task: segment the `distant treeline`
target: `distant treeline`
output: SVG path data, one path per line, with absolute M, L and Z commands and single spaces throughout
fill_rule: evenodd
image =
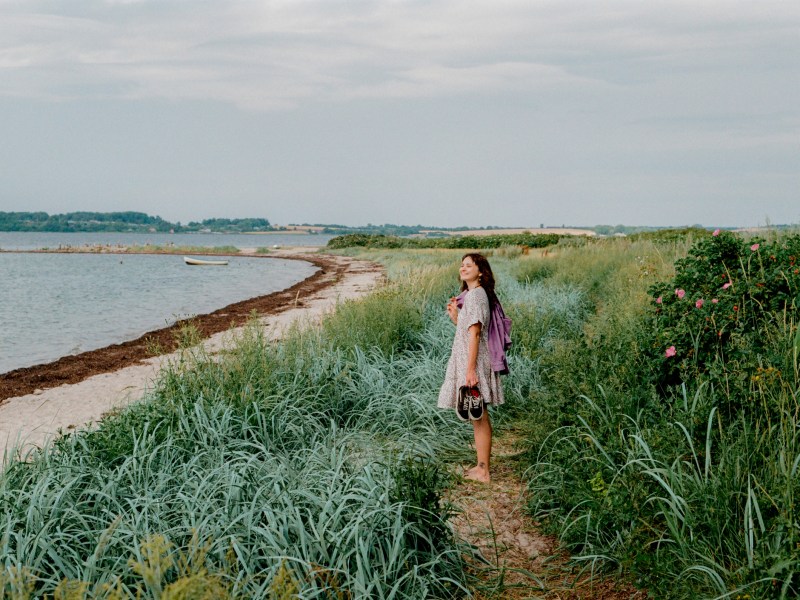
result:
M 74 212 L 50 215 L 45 212 L 0 212 L 0 231 L 37 232 L 194 232 L 207 231 L 229 233 L 272 230 L 268 219 L 258 218 L 232 219 L 208 219 L 198 222 L 191 222 L 187 225 L 167 221 L 158 216 L 151 216 L 140 212 L 128 211 L 107 213 L 93 212 Z
M 86 212 L 75 212 L 50 215 L 45 212 L 0 212 L 0 230 L 5 231 L 38 232 L 84 232 L 107 231 L 168 231 L 175 226 L 159 217 L 154 217 L 138 212 L 116 212 L 108 213 Z
M 523 246 L 533 248 L 539 248 L 557 244 L 561 238 L 570 236 L 555 234 L 542 234 L 522 233 L 520 234 L 504 234 L 473 236 L 469 235 L 439 238 L 404 238 L 393 236 L 357 234 L 347 234 L 331 239 L 328 243 L 328 247 L 334 249 L 351 247 L 386 248 L 444 248 L 451 249 L 496 248 L 504 246 Z
M 337 224 L 315 224 L 305 223 L 301 225 L 275 226 L 266 218 L 212 218 L 199 221 L 191 221 L 187 224 L 166 221 L 160 217 L 134 211 L 116 212 L 94 212 L 82 211 L 51 215 L 45 212 L 0 212 L 0 231 L 41 232 L 171 232 L 179 233 L 196 232 L 228 233 L 293 231 L 297 228 L 309 227 L 308 233 L 343 235 L 383 236 L 388 239 L 381 242 L 372 241 L 371 244 L 390 244 L 382 247 L 443 247 L 457 242 L 449 241 L 424 245 L 440 239 L 452 240 L 451 236 L 454 232 L 470 230 L 492 231 L 510 228 L 505 226 L 472 227 L 465 225 L 454 227 L 436 227 L 420 225 L 371 224 L 355 227 Z M 653 235 L 657 239 L 674 236 L 676 231 L 698 233 L 705 228 L 700 225 L 694 225 L 683 229 L 617 225 L 598 225 L 593 227 L 584 227 L 602 236 L 625 235 L 648 236 Z M 463 236 L 456 239 L 476 241 L 472 237 L 480 237 L 481 241 L 478 247 L 488 248 L 495 238 L 506 240 L 516 237 L 501 234 L 481 236 Z M 407 243 L 396 240 L 409 236 L 422 234 L 428 240 L 424 242 L 412 241 Z M 548 235 L 564 236 L 560 234 L 523 234 L 518 235 L 547 239 Z M 507 241 L 495 242 L 527 245 L 527 238 L 516 236 L 521 242 Z M 772 225 L 776 230 L 793 227 L 784 225 Z
M 330 225 L 315 225 L 324 228 L 319 231 L 325 234 L 358 234 L 373 235 L 396 236 L 406 236 L 418 234 L 426 227 L 419 225 L 412 226 L 396 225 L 392 224 L 376 225 L 369 224 L 365 226 L 353 227 L 332 224 Z
M 186 226 L 181 226 L 181 231 L 188 232 L 209 230 L 215 232 L 245 232 L 270 231 L 274 230 L 269 221 L 264 218 L 245 218 L 239 219 L 213 218 L 197 222 L 191 222 Z

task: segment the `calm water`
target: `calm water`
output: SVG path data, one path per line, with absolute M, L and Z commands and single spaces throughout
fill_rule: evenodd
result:
M 177 246 L 234 246 L 239 248 L 270 247 L 276 244 L 283 246 L 323 246 L 334 236 L 327 234 L 312 235 L 292 234 L 268 234 L 258 235 L 236 234 L 176 234 L 156 233 L 152 234 L 134 233 L 32 233 L 0 232 L 0 249 L 11 250 L 27 250 L 45 248 L 57 248 L 61 246 L 106 245 L 143 245 L 147 244 L 164 245 L 171 243 Z
M 313 274 L 316 268 L 309 263 L 276 259 L 233 257 L 227 267 L 191 267 L 184 264 L 181 256 L 147 255 L 0 253 L 0 373 L 136 338 L 145 332 L 162 327 L 187 316 L 207 313 L 232 303 L 284 289 Z M 234 245 L 227 238 L 233 237 L 251 240 L 253 236 L 210 236 L 215 240 L 211 245 Z M 108 234 L 92 234 L 107 236 L 110 241 L 88 243 L 131 243 Z M 0 248 L 9 236 L 24 236 L 40 234 L 0 234 Z M 200 245 L 199 236 L 192 235 L 192 245 Z M 168 239 L 183 244 L 189 243 L 175 240 L 179 235 L 171 235 Z M 323 236 L 285 236 L 292 238 L 315 238 Z M 39 242 L 22 240 L 28 246 Z M 249 241 L 245 247 L 260 246 Z M 163 243 L 152 236 L 151 243 Z M 86 234 L 46 234 L 80 236 Z

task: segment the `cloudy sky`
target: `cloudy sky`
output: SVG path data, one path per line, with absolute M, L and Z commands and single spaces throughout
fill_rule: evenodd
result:
M 667 0 L 438 1 L 0 0 L 0 211 L 138 210 L 182 222 L 211 217 L 265 217 L 276 223 L 386 223 L 444 225 L 745 225 L 800 222 L 800 5 L 799 1 Z

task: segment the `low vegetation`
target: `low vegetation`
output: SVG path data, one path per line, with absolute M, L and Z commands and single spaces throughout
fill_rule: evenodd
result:
M 208 357 L 190 344 L 164 372 L 146 401 L 105 420 L 97 430 L 69 434 L 50 447 L 10 463 L 0 479 L 0 589 L 10 597 L 173 598 L 448 598 L 465 596 L 477 584 L 465 560 L 472 550 L 450 533 L 451 507 L 442 501 L 442 490 L 453 483 L 451 463 L 470 459 L 470 430 L 434 407 L 454 331 L 442 308 L 456 289 L 460 250 L 360 248 L 340 251 L 385 263 L 390 284 L 361 300 L 346 302 L 318 328 L 294 328 L 281 344 L 268 343 L 254 324 L 224 356 Z M 786 235 L 746 240 L 728 232 L 690 234 L 669 239 L 610 239 L 534 250 L 513 245 L 487 250 L 499 283 L 498 293 L 514 323 L 511 374 L 504 381 L 507 404 L 494 413 L 498 436 L 512 429 L 520 447 L 519 473 L 528 486 L 528 510 L 589 574 L 620 573 L 655 598 L 793 598 L 800 592 L 800 437 L 797 237 Z
M 800 592 L 800 521 L 796 510 L 800 485 L 800 438 L 798 302 L 797 237 L 783 236 L 768 242 L 721 233 L 704 236 L 692 246 L 621 242 L 605 245 L 603 258 L 590 255 L 590 249 L 563 253 L 544 267 L 535 260 L 520 262 L 519 277 L 554 284 L 568 280 L 586 292 L 592 303 L 579 336 L 561 339 L 555 348 L 541 356 L 544 376 L 541 389 L 531 399 L 528 471 L 531 510 L 569 548 L 575 560 L 599 568 L 623 570 L 658 598 L 791 598 Z
M 399 249 L 417 249 L 430 248 L 453 249 L 482 249 L 497 248 L 505 246 L 517 246 L 531 248 L 542 248 L 558 243 L 562 237 L 571 237 L 554 234 L 543 234 L 522 233 L 518 234 L 505 234 L 427 238 L 412 238 L 392 236 L 363 234 L 347 234 L 331 239 L 326 246 L 331 249 L 337 249 L 357 247 L 370 248 Z

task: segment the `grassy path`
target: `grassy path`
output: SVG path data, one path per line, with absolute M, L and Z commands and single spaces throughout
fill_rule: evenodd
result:
M 492 482 L 488 485 L 462 479 L 450 490 L 447 500 L 456 507 L 457 515 L 451 520 L 458 536 L 472 545 L 478 554 L 470 563 L 478 582 L 475 586 L 475 600 L 497 599 L 518 600 L 539 598 L 551 600 L 586 600 L 591 599 L 614 600 L 645 599 L 646 593 L 609 577 L 593 577 L 580 574 L 566 566 L 566 558 L 558 551 L 558 540 L 541 532 L 537 524 L 526 512 L 526 487 L 519 474 L 519 438 L 511 432 L 495 437 L 493 448 Z

